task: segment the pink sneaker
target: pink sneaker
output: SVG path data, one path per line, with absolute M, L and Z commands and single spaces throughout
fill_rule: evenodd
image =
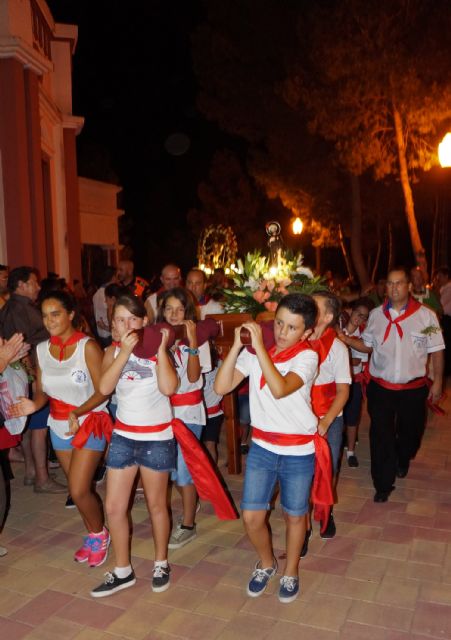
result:
M 75 552 L 74 557 L 74 561 L 81 563 L 86 562 L 90 556 L 91 552 L 91 548 L 93 540 L 93 537 L 90 535 L 83 537 L 83 543 L 82 547 Z
M 92 538 L 90 547 L 89 560 L 89 567 L 97 567 L 102 565 L 106 561 L 108 553 L 108 549 L 110 544 L 110 536 L 108 530 L 104 526 L 103 531 L 100 535 L 90 537 Z

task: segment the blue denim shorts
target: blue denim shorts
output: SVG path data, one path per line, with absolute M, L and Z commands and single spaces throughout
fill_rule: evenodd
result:
M 61 438 L 50 428 L 50 436 L 53 447 L 55 451 L 62 451 L 73 450 L 72 443 L 73 437 L 65 439 Z M 103 437 L 100 439 L 95 437 L 91 434 L 83 448 L 84 449 L 99 451 L 103 452 L 106 448 L 107 444 L 105 437 Z
M 338 467 L 342 445 L 343 434 L 344 424 L 343 416 L 337 416 L 333 421 L 330 426 L 327 432 L 327 439 L 331 451 L 333 468 L 333 474 L 336 475 L 338 471 Z
M 309 499 L 314 470 L 315 454 L 301 456 L 287 455 L 278 455 L 252 442 L 247 458 L 241 510 L 269 510 L 276 483 L 279 482 L 281 507 L 288 515 L 299 516 L 306 514 L 309 509 Z
M 171 479 L 179 486 L 184 486 L 194 484 L 190 473 L 188 469 L 179 445 L 177 445 L 177 453 L 176 470 L 171 475 Z M 195 424 L 186 424 L 186 427 L 195 435 L 198 440 L 200 440 L 204 426 Z
M 167 472 L 172 472 L 175 468 L 176 452 L 176 444 L 174 438 L 168 440 L 158 441 L 147 440 L 143 441 L 127 438 L 113 432 L 109 448 L 107 463 L 107 468 L 122 469 L 132 466 L 142 466 L 156 471 Z

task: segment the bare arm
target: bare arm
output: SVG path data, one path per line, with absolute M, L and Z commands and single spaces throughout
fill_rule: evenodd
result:
M 113 346 L 108 347 L 105 353 L 102 366 L 102 370 L 99 383 L 99 390 L 101 394 L 108 396 L 112 394 L 119 380 L 122 371 L 139 339 L 136 332 L 130 331 L 121 338 L 121 348 L 116 358 L 114 357 L 115 347 Z
M 300 376 L 293 372 L 288 372 L 284 377 L 277 369 L 271 359 L 263 343 L 261 327 L 257 323 L 253 322 L 243 325 L 251 332 L 252 346 L 254 347 L 263 375 L 274 398 L 279 399 L 288 396 L 302 387 L 305 383 Z
M 442 350 L 431 353 L 431 358 L 433 369 L 434 376 L 434 380 L 429 391 L 428 399 L 433 403 L 438 402 L 442 394 L 443 383 L 444 361 L 444 352 L 445 351 Z
M 215 378 L 214 387 L 215 392 L 220 395 L 224 395 L 230 392 L 241 383 L 245 376 L 237 369 L 235 367 L 238 356 L 243 346 L 240 339 L 240 331 L 241 327 L 237 327 L 235 330 L 234 342 L 230 350 L 219 369 Z
M 168 353 L 167 346 L 169 333 L 167 329 L 161 329 L 162 341 L 158 350 L 158 363 L 156 368 L 158 387 L 161 393 L 166 396 L 169 396 L 176 392 L 179 382 L 177 374 Z
M 325 435 L 333 421 L 342 411 L 349 397 L 350 384 L 345 383 L 336 383 L 336 396 L 325 416 L 320 419 L 318 425 L 318 431 L 321 435 Z
M 29 352 L 30 345 L 25 344 L 23 334 L 19 333 L 15 333 L 9 340 L 4 340 L 0 338 L 0 373 L 4 371 L 10 362 L 13 362 L 23 357 Z
M 191 384 L 198 381 L 201 374 L 201 370 L 200 363 L 199 354 L 194 355 L 189 353 L 188 359 L 187 374 L 188 379 Z M 187 329 L 187 334 L 189 346 L 190 349 L 198 349 L 196 327 L 194 322 L 190 320 L 187 321 L 183 321 Z
M 343 343 L 357 351 L 364 353 L 371 354 L 373 350 L 372 347 L 368 347 L 364 342 L 362 338 L 352 337 L 346 335 L 342 332 L 338 332 L 337 336 Z
M 15 418 L 29 415 L 43 408 L 48 401 L 48 397 L 46 393 L 43 393 L 41 379 L 41 370 L 39 366 L 36 366 L 35 392 L 32 399 L 25 397 L 18 397 L 17 402 L 10 406 L 8 417 Z

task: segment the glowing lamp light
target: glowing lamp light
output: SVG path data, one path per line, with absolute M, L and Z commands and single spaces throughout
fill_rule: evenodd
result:
M 271 266 L 269 270 L 269 274 L 273 277 L 275 277 L 276 276 L 278 272 L 278 268 L 275 266 Z
M 451 167 L 451 133 L 447 133 L 444 137 L 442 141 L 438 146 L 438 152 L 439 160 L 441 167 L 445 168 L 447 167 Z
M 302 220 L 298 217 L 297 216 L 293 222 L 292 227 L 292 229 L 294 234 L 299 236 L 302 232 L 303 228 L 303 224 Z

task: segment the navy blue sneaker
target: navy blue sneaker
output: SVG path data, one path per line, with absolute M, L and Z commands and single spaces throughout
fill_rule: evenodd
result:
M 284 576 L 280 579 L 279 598 L 280 603 L 290 603 L 298 597 L 299 593 L 299 579 L 296 577 L 288 576 Z
M 251 597 L 257 597 L 263 594 L 267 586 L 270 579 L 276 574 L 277 570 L 277 563 L 274 558 L 274 563 L 272 567 L 267 568 L 263 569 L 258 566 L 261 563 L 259 562 L 255 565 L 255 569 L 248 584 L 247 589 L 247 594 Z

